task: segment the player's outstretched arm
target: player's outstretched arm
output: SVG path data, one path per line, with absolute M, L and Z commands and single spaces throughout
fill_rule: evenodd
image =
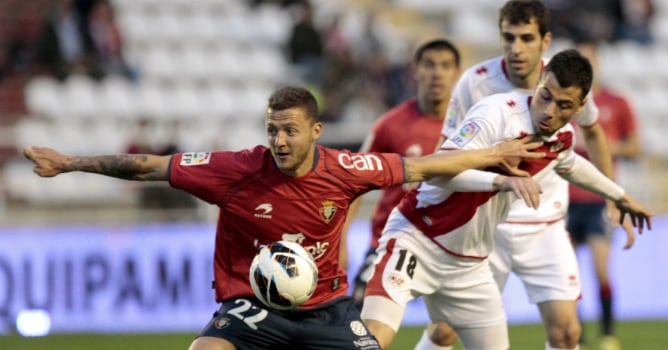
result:
M 645 226 L 650 230 L 652 229 L 651 218 L 655 213 L 645 208 L 628 194 L 625 194 L 623 197 L 615 201 L 615 204 L 621 213 L 619 221 L 621 225 L 624 221 L 626 216 L 628 215 L 632 225 L 638 229 L 638 233 L 642 234 Z
M 509 167 L 508 164 L 517 164 L 520 158 L 541 158 L 546 155 L 541 152 L 531 152 L 541 146 L 543 142 L 530 142 L 533 138 L 529 136 L 523 138 L 502 142 L 490 148 L 475 150 L 458 150 L 443 152 L 422 157 L 404 159 L 406 174 L 405 182 L 424 181 L 436 176 L 454 176 L 467 169 L 490 167 L 497 166 L 507 168 L 513 176 L 528 176 L 526 172 L 520 170 L 516 167 Z
M 24 156 L 35 164 L 33 171 L 41 177 L 52 177 L 62 173 L 77 171 L 95 173 L 128 180 L 149 181 L 163 181 L 168 179 L 168 167 L 171 156 L 160 156 L 141 154 L 123 154 L 99 156 L 78 156 L 61 154 L 48 147 L 25 147 L 23 152 Z

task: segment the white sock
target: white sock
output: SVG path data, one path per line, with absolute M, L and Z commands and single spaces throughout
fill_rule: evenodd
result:
M 579 350 L 579 344 L 575 347 L 571 349 L 555 348 L 550 346 L 548 342 L 546 342 L 546 346 L 545 349 L 548 350 Z
M 426 328 L 423 332 L 421 337 L 414 349 L 415 350 L 453 350 L 455 346 L 439 346 L 433 343 L 430 338 L 428 334 Z

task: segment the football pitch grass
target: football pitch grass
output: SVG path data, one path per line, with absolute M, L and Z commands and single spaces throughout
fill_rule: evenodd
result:
M 82 334 L 54 335 L 36 338 L 24 338 L 17 336 L 0 336 L 0 350 L 98 350 L 141 349 L 187 350 L 194 334 L 171 334 L 116 335 Z M 668 349 L 668 320 L 664 321 L 651 321 L 621 322 L 617 324 L 617 331 L 623 350 L 657 350 Z M 545 340 L 542 326 L 538 324 L 530 325 L 515 325 L 510 327 L 511 349 L 522 350 L 543 350 Z M 413 349 L 414 344 L 420 336 L 423 328 L 419 327 L 403 327 L 398 334 L 390 350 L 404 350 Z M 595 340 L 598 333 L 597 325 L 589 322 L 585 327 L 585 333 L 589 340 L 588 350 L 597 350 Z M 462 349 L 459 345 L 454 349 Z

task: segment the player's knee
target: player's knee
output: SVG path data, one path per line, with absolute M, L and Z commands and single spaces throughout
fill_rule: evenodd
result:
M 375 320 L 365 319 L 364 322 L 366 326 L 369 331 L 376 339 L 381 349 L 388 349 L 396 333 L 390 326 L 380 321 Z
M 456 342 L 457 338 L 456 332 L 450 326 L 443 322 L 439 322 L 439 323 L 431 325 L 428 328 L 429 335 L 431 342 L 439 346 L 451 346 Z
M 562 348 L 574 348 L 578 344 L 581 333 L 581 327 L 579 322 L 575 321 L 549 327 L 548 332 L 548 340 L 549 344 L 553 347 Z
M 236 350 L 236 347 L 231 343 L 225 339 L 212 337 L 203 336 L 195 339 L 190 345 L 189 350 Z

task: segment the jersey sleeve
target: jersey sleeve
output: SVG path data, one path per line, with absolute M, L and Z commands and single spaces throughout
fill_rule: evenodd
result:
M 448 108 L 445 117 L 442 130 L 441 132 L 443 136 L 448 137 L 455 131 L 464 119 L 468 110 L 471 106 L 471 94 L 470 83 L 468 78 L 468 74 L 465 74 L 457 83 L 452 93 Z
M 235 169 L 235 164 L 239 163 L 234 161 L 234 152 L 220 151 L 218 152 L 204 152 L 178 153 L 173 156 L 170 163 L 169 174 L 169 182 L 172 187 L 183 190 L 209 203 L 215 203 L 219 200 L 218 195 L 225 192 L 228 185 L 234 182 L 233 178 L 235 173 L 241 173 L 240 169 Z
M 583 107 L 581 111 L 573 116 L 573 120 L 575 120 L 576 124 L 583 128 L 587 128 L 592 126 L 598 122 L 599 109 L 594 100 L 592 92 L 587 95 L 587 102 Z
M 354 153 L 346 151 L 340 151 L 337 156 L 337 162 L 336 166 L 329 166 L 330 171 L 334 172 L 347 186 L 353 187 L 353 192 L 365 192 L 374 189 L 398 185 L 405 182 L 405 175 L 403 159 L 399 154 L 393 153 L 361 152 Z
M 479 149 L 491 147 L 498 138 L 499 132 L 502 125 L 502 111 L 497 107 L 489 103 L 480 102 L 472 107 L 459 127 L 451 134 L 442 147 L 442 149 Z

